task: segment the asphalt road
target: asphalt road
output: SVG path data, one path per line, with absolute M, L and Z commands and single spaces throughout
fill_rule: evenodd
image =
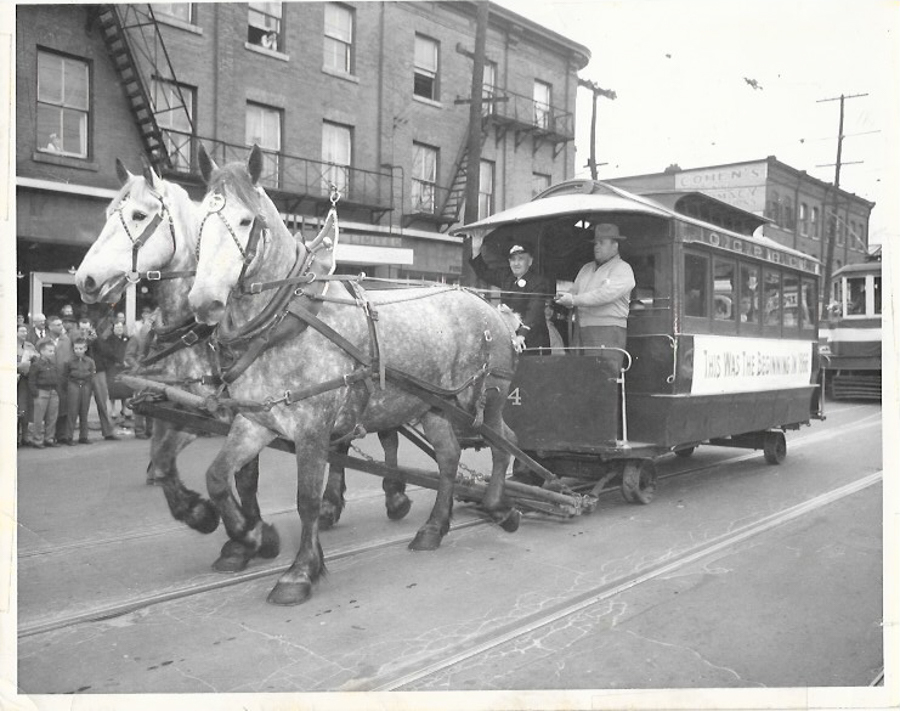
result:
M 243 584 L 219 587 L 224 577 L 209 570 L 225 538 L 221 530 L 204 537 L 171 520 L 160 490 L 143 484 L 148 442 L 126 441 L 40 451 L 20 449 L 18 478 L 18 686 L 26 694 L 221 693 L 380 691 L 488 691 L 490 701 L 546 700 L 548 691 L 599 690 L 577 700 L 589 706 L 617 690 L 866 687 L 882 668 L 882 554 L 881 413 L 879 405 L 843 403 L 832 406 L 828 420 L 788 435 L 788 457 L 781 466 L 766 465 L 760 452 L 701 446 L 690 459 L 665 458 L 656 499 L 648 506 L 628 505 L 615 493 L 602 497 L 598 511 L 566 522 L 528 514 L 514 535 L 488 525 L 471 505 L 456 505 L 454 528 L 436 553 L 410 553 L 405 545 L 428 514 L 434 493 L 414 489 L 412 512 L 400 523 L 385 518 L 379 478 L 349 473 L 349 504 L 340 525 L 321 536 L 330 571 L 307 604 L 289 609 L 270 606 L 264 601 L 278 571 L 289 564 L 298 543 L 292 456 L 268 450 L 262 460 L 261 503 L 264 515 L 282 532 L 282 553 L 275 561 L 253 562 Z M 186 482 L 202 490 L 203 472 L 222 440 L 208 437 L 190 446 L 178 463 Z M 425 468 L 425 457 L 404 443 L 400 463 Z M 466 462 L 486 472 L 487 452 L 466 452 Z M 369 437 L 359 447 L 378 457 L 377 439 Z M 128 609 L 149 593 L 158 596 L 155 604 Z M 202 594 L 180 597 L 180 590 L 208 586 Z M 341 696 L 315 696 L 320 707 Z M 91 620 L 106 608 L 109 619 Z

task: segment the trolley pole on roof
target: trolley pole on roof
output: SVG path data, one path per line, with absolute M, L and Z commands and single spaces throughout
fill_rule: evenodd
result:
M 486 38 L 489 14 L 489 4 L 487 0 L 478 0 L 477 5 L 476 29 L 471 90 L 467 153 L 464 224 L 474 223 L 478 218 L 482 127 L 482 102 L 484 75 Z M 461 285 L 466 286 L 476 286 L 478 280 L 469 262 L 472 256 L 471 238 L 464 238 L 463 243 L 461 274 Z
M 592 180 L 597 180 L 598 176 L 597 172 L 596 149 L 597 101 L 600 96 L 613 100 L 617 98 L 616 92 L 611 90 L 604 89 L 600 87 L 595 83 L 589 80 L 578 78 L 578 85 L 590 89 L 593 94 L 591 125 L 590 156 L 588 165 L 590 167 Z
M 824 164 L 816 167 L 822 167 L 834 165 L 835 169 L 834 186 L 834 207 L 833 216 L 829 217 L 828 224 L 827 241 L 825 259 L 825 269 L 823 278 L 820 316 L 824 316 L 830 292 L 830 283 L 833 272 L 833 263 L 837 228 L 839 199 L 838 190 L 840 186 L 840 179 L 842 163 L 842 144 L 844 136 L 844 104 L 846 99 L 863 97 L 869 94 L 842 95 L 838 97 L 833 97 L 816 101 L 820 103 L 834 101 L 840 101 L 839 122 L 837 141 L 837 152 L 835 164 Z M 828 207 L 826 194 L 826 215 Z M 853 161 L 857 163 L 862 161 Z

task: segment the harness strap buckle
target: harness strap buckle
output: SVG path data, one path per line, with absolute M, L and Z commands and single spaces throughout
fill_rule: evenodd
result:
M 133 285 L 138 283 L 141 279 L 140 272 L 132 270 L 125 273 L 125 277 L 129 284 Z
M 149 281 L 158 281 L 162 279 L 162 275 L 161 271 L 157 270 L 146 271 L 145 278 Z
M 262 292 L 262 288 L 263 286 L 262 282 L 252 282 L 249 286 L 245 293 L 253 295 L 254 294 L 258 294 Z
M 199 336 L 192 330 L 182 336 L 180 340 L 187 346 L 192 346 L 199 341 Z

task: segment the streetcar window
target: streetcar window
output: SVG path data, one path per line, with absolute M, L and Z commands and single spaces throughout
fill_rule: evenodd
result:
M 800 324 L 802 329 L 808 329 L 815 327 L 814 313 L 817 303 L 817 296 L 814 282 L 806 279 L 801 280 L 800 305 Z
M 708 292 L 709 270 L 709 258 L 695 254 L 685 253 L 684 258 L 685 298 L 685 316 L 708 317 Z
M 742 265 L 741 270 L 740 293 L 740 322 L 756 324 L 759 320 L 759 268 Z
M 734 307 L 735 287 L 735 266 L 734 262 L 718 259 L 714 259 L 714 319 L 724 321 L 734 321 L 736 311 Z
M 873 279 L 874 312 L 875 315 L 881 315 L 882 311 L 881 294 L 881 275 L 876 275 Z
M 799 305 L 800 301 L 799 286 L 799 279 L 796 274 L 786 273 L 783 278 L 783 294 L 782 298 L 783 314 L 783 323 L 785 327 L 789 327 L 796 328 L 799 324 Z
M 865 315 L 866 299 L 866 293 L 865 276 L 861 277 L 848 277 L 846 281 L 846 292 L 845 315 Z
M 764 270 L 764 289 L 763 294 L 765 313 L 764 325 L 768 326 L 779 326 L 782 321 L 782 305 L 781 276 L 779 272 L 768 270 Z
M 637 309 L 649 308 L 653 305 L 656 288 L 656 254 L 644 254 L 629 255 L 627 260 L 633 271 L 635 279 L 635 288 L 632 294 L 632 308 Z

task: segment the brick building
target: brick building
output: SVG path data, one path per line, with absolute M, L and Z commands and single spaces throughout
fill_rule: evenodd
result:
M 700 192 L 769 219 L 762 227 L 763 235 L 825 262 L 830 219 L 836 220 L 833 270 L 847 264 L 864 261 L 868 251 L 869 218 L 874 203 L 815 178 L 770 156 L 764 159 L 684 170 L 675 165 L 660 173 L 615 178 L 606 181 L 631 191 L 645 194 Z
M 118 156 L 135 173 L 146 157 L 164 176 L 183 184 L 196 199 L 202 195 L 196 151 L 201 142 L 218 163 L 244 159 L 254 141 L 266 151 L 264 183 L 293 231 L 314 232 L 327 209 L 330 183 L 340 188 L 343 240 L 338 256 L 344 270 L 383 276 L 457 280 L 461 266 L 460 239 L 446 233 L 463 215 L 469 107 L 476 21 L 476 4 L 468 2 L 295 2 L 105 5 L 18 5 L 16 26 L 16 121 L 17 261 L 19 311 L 55 312 L 64 301 L 79 303 L 71 273 L 101 229 L 106 205 L 118 188 L 114 161 Z M 486 47 L 485 96 L 497 98 L 483 109 L 479 210 L 483 215 L 529 200 L 536 191 L 574 175 L 576 72 L 588 63 L 590 52 L 584 47 L 498 6 L 491 5 Z M 130 315 L 146 296 L 141 287 L 125 299 Z

